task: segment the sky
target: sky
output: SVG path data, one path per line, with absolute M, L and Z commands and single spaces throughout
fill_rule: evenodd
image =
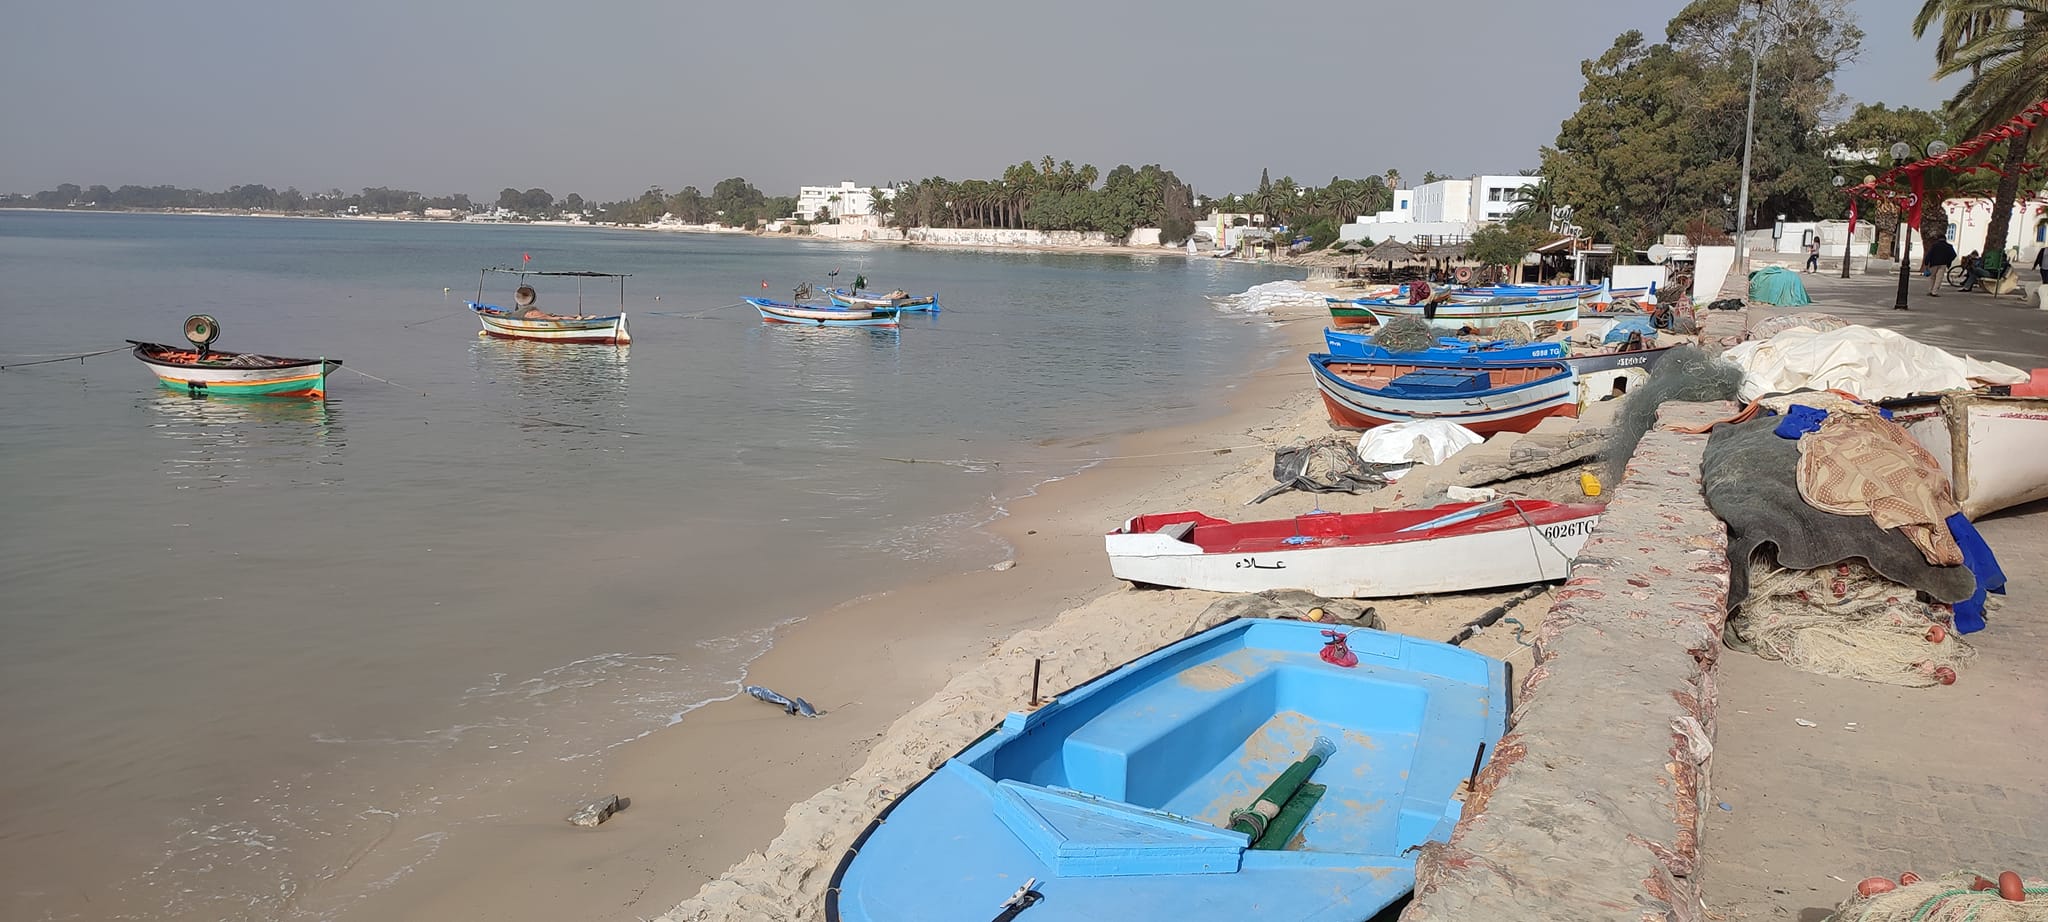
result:
M 170 184 L 214 190 L 249 182 L 312 191 L 387 186 L 491 200 L 505 185 L 608 200 L 742 175 L 770 194 L 794 195 L 796 185 L 998 176 L 1006 165 L 1046 155 L 1099 165 L 1160 163 L 1208 195 L 1253 188 L 1262 167 L 1318 185 L 1332 176 L 1510 173 L 1530 166 L 1577 104 L 1581 61 L 1601 54 L 1623 30 L 1639 29 L 1655 41 L 1684 0 L 1435 0 L 1431 2 L 1156 0 L 839 0 L 354 0 L 320 3 L 256 0 L 0 0 L 0 192 L 35 192 L 61 184 Z M 1838 90 L 1857 100 L 1934 107 L 1954 88 L 1931 83 L 1932 49 L 1909 33 L 1918 0 L 1850 0 L 1866 36 L 1861 57 L 1837 76 Z

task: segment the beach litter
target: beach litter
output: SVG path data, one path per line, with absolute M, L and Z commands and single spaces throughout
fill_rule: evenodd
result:
M 811 718 L 820 717 L 822 712 L 818 711 L 802 697 L 788 698 L 770 689 L 760 686 L 748 685 L 743 687 L 744 692 L 756 699 L 782 707 L 786 714 Z
M 566 818 L 570 824 L 585 827 L 594 827 L 601 824 L 617 813 L 627 808 L 630 803 L 630 799 L 613 794 L 595 800 L 577 810 Z
M 1288 491 L 1361 493 L 1385 486 L 1415 462 L 1373 463 L 1362 460 L 1349 437 L 1344 435 L 1330 435 L 1278 449 L 1274 457 L 1273 479 L 1278 484 L 1244 504 L 1252 505 Z

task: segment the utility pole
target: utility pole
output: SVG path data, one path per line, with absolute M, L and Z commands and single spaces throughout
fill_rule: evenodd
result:
M 1758 71 L 1762 48 L 1764 0 L 1757 0 L 1758 11 L 1752 53 L 1752 69 L 1748 93 L 1741 181 L 1737 216 L 1738 254 L 1737 268 L 1746 278 L 1748 273 L 1749 251 L 1747 236 L 1747 221 L 1753 142 L 1753 129 L 1758 79 Z

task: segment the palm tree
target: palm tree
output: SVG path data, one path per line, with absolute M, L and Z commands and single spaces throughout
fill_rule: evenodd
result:
M 2038 0 L 1925 0 L 1913 23 L 1915 37 L 1923 37 L 1931 24 L 1941 23 L 1936 46 L 1937 80 L 1968 71 L 1971 76 L 1948 104 L 1951 114 L 1972 113 L 1965 130 L 1975 135 L 2005 122 L 2048 95 L 2048 4 Z M 1994 197 L 1985 253 L 2004 252 L 2009 234 L 2010 214 L 2017 195 L 2022 166 L 2037 134 L 2030 128 L 2009 138 L 2000 168 L 2003 175 Z
M 1398 169 L 1390 168 L 1385 171 L 1385 183 L 1390 192 L 1400 188 L 1401 179 L 1401 175 Z

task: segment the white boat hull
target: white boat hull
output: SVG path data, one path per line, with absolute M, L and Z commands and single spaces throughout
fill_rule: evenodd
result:
M 2048 497 L 2048 398 L 1953 394 L 1943 397 L 1939 404 L 1894 410 L 1894 418 L 1934 457 L 1950 480 L 1965 517 L 1974 520 L 1995 511 Z
M 1428 320 L 1434 330 L 1455 331 L 1468 327 L 1475 329 L 1492 329 L 1509 320 L 1519 320 L 1532 325 L 1546 321 L 1557 323 L 1563 329 L 1572 329 L 1579 317 L 1581 301 L 1577 298 L 1567 297 L 1558 299 L 1528 300 L 1505 299 L 1509 303 L 1449 301 L 1436 306 L 1433 317 Z M 1366 307 L 1383 325 L 1393 318 L 1405 316 L 1421 319 L 1425 316 L 1424 305 L 1385 305 L 1373 304 Z
M 521 319 L 478 312 L 484 334 L 497 337 L 561 343 L 587 343 L 629 345 L 631 338 L 625 314 L 603 319 L 602 323 L 560 319 Z
M 1600 521 L 1596 514 L 1550 524 L 1410 541 L 1239 554 L 1209 553 L 1196 545 L 1159 532 L 1113 533 L 1104 538 L 1113 576 L 1132 582 L 1221 592 L 1244 593 L 1278 589 L 1299 589 L 1331 598 L 1386 598 L 1519 585 L 1567 578 L 1572 560 Z

